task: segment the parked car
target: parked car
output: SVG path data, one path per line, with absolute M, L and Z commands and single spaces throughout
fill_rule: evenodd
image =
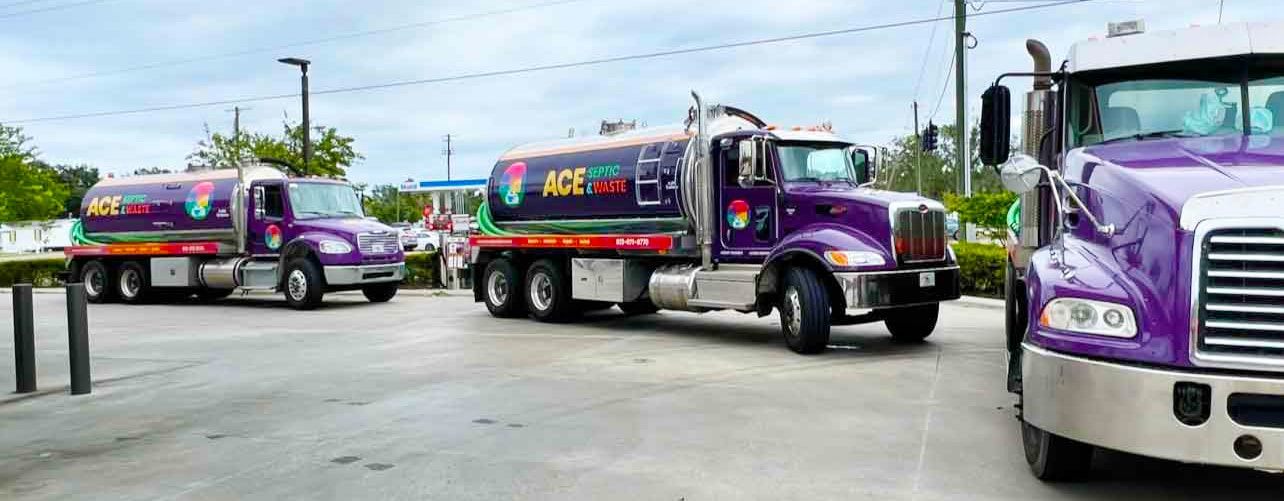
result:
M 960 229 L 960 223 L 957 213 L 949 213 L 946 217 L 946 232 L 950 239 L 954 240 L 958 240 L 958 237 Z
M 437 248 L 437 244 L 439 241 L 438 233 L 421 229 L 416 232 L 418 247 L 420 250 L 431 251 L 435 251 Z
M 404 251 L 414 250 L 418 245 L 418 236 L 416 230 L 412 227 L 410 223 L 404 222 L 398 222 L 390 225 L 399 232 L 399 241 Z

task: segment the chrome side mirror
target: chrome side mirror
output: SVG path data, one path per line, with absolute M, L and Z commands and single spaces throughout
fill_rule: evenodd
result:
M 758 161 L 757 156 L 758 152 L 756 146 L 755 141 L 751 139 L 743 139 L 738 144 L 739 151 L 738 180 L 739 185 L 743 188 L 753 187 L 756 168 Z
M 1001 181 L 1004 187 L 1010 191 L 1021 194 L 1028 192 L 1036 188 L 1046 168 L 1039 164 L 1037 160 L 1026 154 L 1015 154 L 1000 166 L 999 172 Z
M 253 198 L 255 207 L 254 210 L 254 216 L 256 220 L 260 220 L 264 218 L 266 213 L 264 206 L 265 200 L 265 192 L 263 186 L 257 186 L 253 188 Z

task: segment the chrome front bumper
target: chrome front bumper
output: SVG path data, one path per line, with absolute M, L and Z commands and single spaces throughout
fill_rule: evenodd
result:
M 959 281 L 959 267 L 955 265 L 925 269 L 870 272 L 834 273 L 846 303 L 845 313 L 850 316 L 856 316 L 868 313 L 873 309 L 888 308 L 938 302 L 960 298 Z M 926 275 L 931 275 L 930 285 L 925 285 Z
M 401 281 L 404 273 L 404 263 L 391 263 L 387 264 L 356 266 L 324 266 L 324 272 L 327 285 L 358 285 Z
M 1284 471 L 1284 429 L 1241 425 L 1231 418 L 1229 398 L 1233 394 L 1250 394 L 1284 398 L 1284 379 L 1212 375 L 1146 368 L 1095 361 L 1053 352 L 1028 344 L 1023 344 L 1023 415 L 1027 422 L 1046 431 L 1085 443 L 1130 453 L 1184 462 Z M 1184 425 L 1175 415 L 1175 386 L 1178 382 L 1202 384 L 1212 389 L 1208 420 L 1196 426 Z M 1261 442 L 1261 455 L 1254 459 L 1243 459 L 1235 453 L 1234 442 L 1247 434 Z

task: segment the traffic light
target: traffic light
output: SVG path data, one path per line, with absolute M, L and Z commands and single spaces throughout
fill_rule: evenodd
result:
M 923 151 L 934 151 L 937 149 L 939 128 L 930 122 L 923 134 L 922 142 L 921 146 Z

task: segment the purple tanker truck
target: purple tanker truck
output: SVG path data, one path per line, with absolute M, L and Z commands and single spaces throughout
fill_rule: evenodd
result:
M 882 321 L 896 340 L 917 341 L 931 335 L 937 322 L 939 302 L 959 298 L 959 271 L 946 240 L 944 208 L 937 202 L 913 195 L 871 189 L 878 151 L 845 141 L 825 127 L 777 129 L 742 110 L 726 106 L 705 107 L 697 96 L 685 124 L 516 147 L 502 156 L 494 168 L 478 220 L 482 235 L 470 240 L 474 295 L 496 317 L 531 316 L 540 321 L 561 321 L 587 310 L 617 305 L 628 314 L 643 314 L 665 309 L 690 311 L 733 310 L 765 316 L 778 308 L 787 346 L 798 353 L 817 353 L 827 348 L 831 326 Z
M 1047 49 L 1036 40 L 1026 43 L 1036 71 L 1002 75 L 1034 77 L 1033 90 L 1025 96 L 1022 154 L 1009 153 L 1010 95 L 998 82 L 983 95 L 982 158 L 987 165 L 999 165 L 1005 186 L 1021 194 L 1019 216 L 1013 216 L 1007 292 L 1008 389 L 1020 396 L 1019 414 L 1026 457 L 1035 476 L 1045 480 L 1072 479 L 1088 472 L 1094 446 L 1177 461 L 1284 471 L 1284 23 L 1220 25 L 1146 34 L 1140 22 L 1111 24 L 1109 37 L 1076 43 L 1058 71 L 1052 71 Z
M 106 179 L 93 186 L 83 198 L 80 225 L 72 231 L 76 246 L 66 249 L 71 274 L 83 282 L 90 302 L 103 302 L 116 299 L 129 303 L 194 295 L 207 300 L 225 297 L 237 289 L 283 291 L 288 304 L 298 309 L 316 308 L 327 291 L 360 289 L 371 302 L 385 302 L 395 296 L 405 262 L 395 229 L 364 218 L 360 200 L 352 185 L 328 179 L 289 178 L 278 169 L 262 165 L 233 168 L 186 174 L 172 174 Z

